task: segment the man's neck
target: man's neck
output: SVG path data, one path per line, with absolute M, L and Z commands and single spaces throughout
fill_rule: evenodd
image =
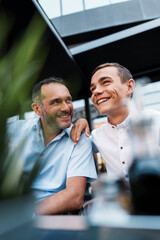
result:
M 41 124 L 43 135 L 45 147 L 58 135 L 63 131 L 60 129 L 54 129 L 46 124 L 41 122 Z
M 115 126 L 116 126 L 120 124 L 127 118 L 129 114 L 128 109 L 124 109 L 124 110 L 116 114 L 110 115 L 108 115 L 108 119 L 109 123 Z

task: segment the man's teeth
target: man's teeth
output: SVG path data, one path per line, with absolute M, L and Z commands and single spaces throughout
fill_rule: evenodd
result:
M 66 118 L 70 116 L 70 113 L 69 113 L 65 115 L 59 115 L 60 118 Z
M 97 102 L 98 105 L 102 103 L 102 102 L 106 102 L 109 98 L 105 99 L 102 99 Z
M 60 117 L 62 118 L 66 118 L 70 115 L 64 115 L 62 116 Z

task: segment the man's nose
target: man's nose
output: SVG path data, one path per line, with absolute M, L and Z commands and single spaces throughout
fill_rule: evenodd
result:
M 101 86 L 96 86 L 96 87 L 93 94 L 96 96 L 104 92 L 103 91 L 103 90 Z
M 69 111 L 70 109 L 69 105 L 64 101 L 65 102 L 62 102 L 61 106 L 61 110 L 64 111 Z

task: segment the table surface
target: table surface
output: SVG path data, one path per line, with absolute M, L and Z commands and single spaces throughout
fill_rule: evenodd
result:
M 62 230 L 87 230 L 88 228 L 86 223 L 85 218 L 84 216 L 68 215 L 69 216 L 58 215 L 60 216 L 36 216 L 34 222 L 34 227 L 39 229 Z
M 125 224 L 125 227 L 113 226 L 109 226 L 109 224 L 97 227 L 88 227 L 87 225 L 85 216 L 77 216 L 73 215 L 67 216 L 59 215 L 61 216 L 36 216 L 34 220 L 34 232 L 33 239 L 46 240 L 76 240 L 74 239 L 83 240 L 117 240 L 121 239 L 126 240 L 130 239 L 133 240 L 160 240 L 160 228 L 158 227 L 160 224 L 160 217 L 150 218 L 144 216 L 139 218 L 139 217 L 135 219 L 131 217 L 131 222 L 133 222 L 133 227 L 129 222 Z M 145 222 L 146 228 L 137 227 L 141 221 L 142 222 Z M 136 219 L 140 219 L 140 222 L 137 221 L 136 228 L 134 222 L 138 220 Z M 147 227 L 148 224 L 150 225 L 150 223 L 153 223 L 152 227 Z M 126 226 L 129 225 L 129 227 Z M 147 222 L 148 218 L 148 223 Z

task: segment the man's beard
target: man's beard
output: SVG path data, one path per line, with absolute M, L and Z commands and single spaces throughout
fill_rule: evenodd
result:
M 63 121 L 61 122 L 62 121 L 57 121 L 57 118 L 61 119 L 60 118 L 58 114 L 56 114 L 53 118 L 52 116 L 48 116 L 46 112 L 44 110 L 43 117 L 46 124 L 47 125 L 52 129 L 55 130 L 61 129 L 62 130 L 71 126 L 72 120 L 72 115 L 70 115 L 71 119 L 70 121 L 66 121 L 66 124 L 65 121 L 65 117 L 64 119 L 64 123 Z

